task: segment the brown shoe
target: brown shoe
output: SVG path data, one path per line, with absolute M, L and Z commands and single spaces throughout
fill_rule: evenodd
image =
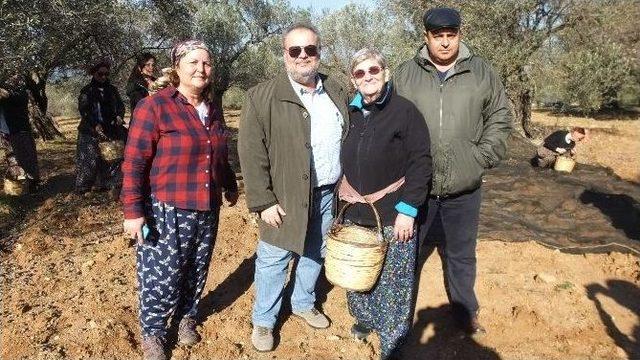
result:
M 142 344 L 143 358 L 145 360 L 166 360 L 167 358 L 164 351 L 164 346 L 162 338 L 155 336 L 149 336 L 143 338 Z
M 184 317 L 179 323 L 178 332 L 178 341 L 180 345 L 192 346 L 196 344 L 201 341 L 201 337 L 196 331 L 196 321 L 192 318 L 188 317 Z
M 313 328 L 318 329 L 324 329 L 330 327 L 330 322 L 326 315 L 321 312 L 315 308 L 302 312 L 293 312 L 293 316 L 294 315 L 304 320 L 307 324 Z

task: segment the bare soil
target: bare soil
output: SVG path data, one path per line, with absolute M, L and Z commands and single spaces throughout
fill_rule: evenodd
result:
M 509 199 L 548 192 L 548 187 L 535 188 L 542 178 L 560 181 L 566 187 L 587 179 L 609 179 L 612 184 L 608 191 L 629 193 L 631 212 L 637 203 L 636 184 L 623 181 L 601 171 L 588 169 L 566 177 L 522 169 L 512 157 L 501 170 L 488 174 L 478 254 L 478 278 L 476 287 L 482 308 L 480 318 L 489 333 L 478 340 L 463 336 L 454 328 L 449 314 L 438 252 L 424 252 L 414 327 L 404 349 L 405 359 L 640 359 L 640 259 L 634 251 L 571 254 L 531 241 L 540 237 L 534 224 L 544 211 L 552 212 L 564 206 L 569 213 L 586 214 L 585 222 L 569 226 L 567 218 L 554 225 L 559 229 L 542 237 L 563 237 L 571 244 L 576 227 L 594 224 L 588 231 L 610 234 L 634 249 L 635 228 L 621 228 L 591 203 L 577 200 L 566 204 L 543 200 L 537 213 Z M 107 193 L 94 193 L 80 198 L 72 194 L 76 119 L 59 120 L 68 139 L 39 144 L 40 163 L 45 182 L 42 193 L 17 199 L 0 195 L 0 238 L 2 269 L 1 359 L 107 358 L 112 359 L 140 358 L 134 247 L 122 234 L 120 204 L 109 199 Z M 257 229 L 241 198 L 236 208 L 223 208 L 220 229 L 201 306 L 199 330 L 205 340 L 192 348 L 175 347 L 175 327 L 171 330 L 170 346 L 173 359 L 377 359 L 378 340 L 373 335 L 368 342 L 356 342 L 348 336 L 352 320 L 347 310 L 344 291 L 321 280 L 319 287 L 319 304 L 333 321 L 328 330 L 312 330 L 291 316 L 285 307 L 277 329 L 277 349 L 270 353 L 257 353 L 250 345 L 253 266 Z M 605 163 L 623 177 L 634 177 L 630 164 Z M 237 126 L 237 112 L 226 115 L 230 126 Z M 619 147 L 617 155 L 638 157 Z M 601 144 L 610 144 L 618 138 L 608 140 L 604 131 Z M 520 220 L 533 217 L 533 223 Z M 511 184 L 506 179 L 516 177 Z

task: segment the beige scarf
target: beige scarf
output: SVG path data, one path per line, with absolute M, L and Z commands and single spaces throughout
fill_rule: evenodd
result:
M 350 184 L 347 179 L 344 175 L 341 181 L 340 186 L 338 191 L 340 200 L 342 200 L 352 204 L 355 203 L 368 203 L 372 204 L 379 200 L 388 194 L 396 191 L 403 185 L 405 181 L 405 177 L 403 177 L 383 189 L 382 189 L 371 194 L 363 195 L 359 194 Z

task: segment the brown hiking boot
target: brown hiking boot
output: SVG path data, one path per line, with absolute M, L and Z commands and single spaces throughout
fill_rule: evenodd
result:
M 274 339 L 272 329 L 266 327 L 258 326 L 254 326 L 253 329 L 251 338 L 252 344 L 257 351 L 262 352 L 268 352 L 273 350 L 274 343 Z
M 167 360 L 164 350 L 164 346 L 162 338 L 155 336 L 148 336 L 143 338 L 142 344 L 143 358 L 145 360 Z
M 192 318 L 188 317 L 184 317 L 179 323 L 178 332 L 178 340 L 179 344 L 183 345 L 190 346 L 194 345 L 201 341 L 201 337 L 196 331 L 196 321 Z
M 321 312 L 315 308 L 310 309 L 310 310 L 302 312 L 293 312 L 293 316 L 294 315 L 302 319 L 310 326 L 316 329 L 324 329 L 330 327 L 330 322 L 328 318 Z

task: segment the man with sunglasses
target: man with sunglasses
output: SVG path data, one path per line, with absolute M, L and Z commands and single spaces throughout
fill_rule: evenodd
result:
M 471 335 L 486 333 L 478 320 L 479 305 L 474 290 L 476 274 L 476 247 L 481 195 L 482 177 L 484 170 L 495 166 L 506 154 L 506 140 L 511 130 L 512 116 L 501 79 L 486 61 L 478 56 L 461 40 L 461 18 L 458 11 L 450 8 L 434 8 L 426 12 L 423 18 L 425 43 L 414 57 L 401 65 L 394 74 L 393 82 L 398 94 L 412 101 L 419 109 L 427 123 L 431 137 L 431 150 L 434 165 L 429 198 L 419 215 L 419 243 L 423 244 L 429 232 L 429 239 L 437 238 L 439 252 L 442 258 L 447 292 L 454 316 L 461 328 Z
M 241 118 L 238 148 L 246 190 L 247 207 L 259 216 L 260 237 L 256 251 L 255 278 L 256 293 L 252 316 L 253 327 L 252 344 L 259 351 L 271 351 L 273 347 L 273 330 L 281 305 L 289 263 L 294 255 L 297 259 L 296 271 L 290 276 L 293 283 L 291 306 L 293 314 L 311 327 L 320 329 L 329 327 L 329 319 L 315 307 L 315 286 L 322 267 L 325 250 L 324 237 L 332 222 L 332 201 L 335 184 L 341 175 L 340 147 L 347 128 L 347 92 L 337 81 L 318 71 L 320 60 L 320 39 L 314 27 L 297 23 L 283 34 L 283 54 L 286 72 L 249 90 Z

